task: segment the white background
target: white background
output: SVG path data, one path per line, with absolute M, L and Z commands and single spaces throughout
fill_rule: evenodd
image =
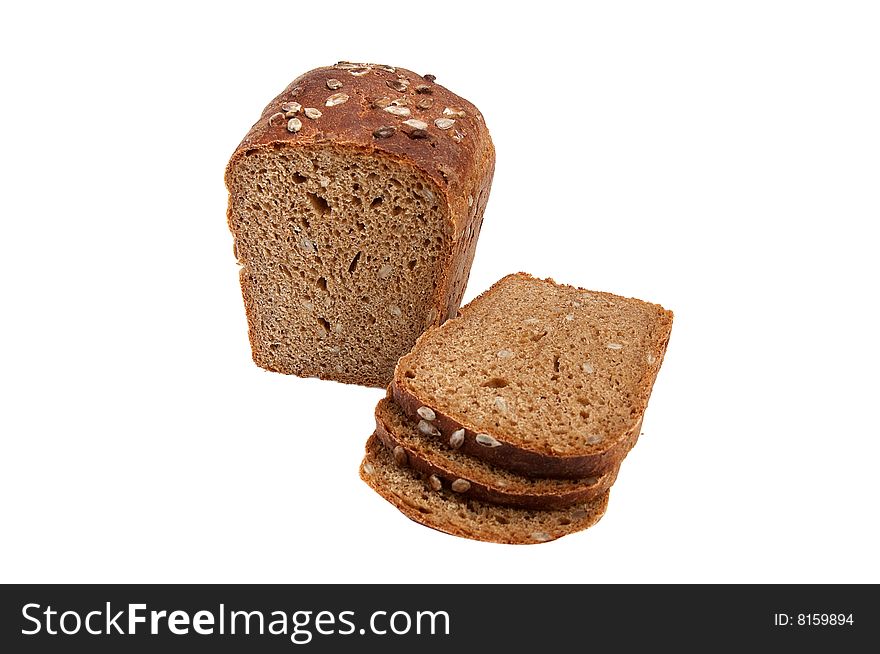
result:
M 880 582 L 877 485 L 880 437 L 873 415 L 878 400 L 877 235 L 880 200 L 880 19 L 875 2 L 739 2 L 485 3 L 274 2 L 258 3 L 42 3 L 0 10 L 3 253 L 0 421 L 0 582 Z M 356 473 L 380 391 L 269 373 L 252 365 L 225 207 L 222 173 L 229 155 L 268 101 L 300 72 L 341 59 L 382 62 L 429 73 L 482 108 L 497 148 L 497 171 L 466 300 L 506 273 L 520 271 L 657 302 L 675 311 L 673 335 L 644 424 L 645 435 L 624 465 L 605 518 L 593 529 L 538 547 L 472 543 L 414 525 L 366 487 Z

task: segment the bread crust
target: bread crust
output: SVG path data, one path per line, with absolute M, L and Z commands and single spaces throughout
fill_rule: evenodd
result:
M 418 169 L 435 187 L 431 190 L 447 208 L 449 245 L 446 260 L 438 263 L 437 286 L 432 304 L 436 311 L 435 326 L 456 314 L 466 287 L 494 173 L 495 151 L 482 115 L 473 104 L 433 81 L 432 76 L 422 76 L 410 70 L 381 65 L 341 62 L 337 65 L 314 69 L 298 77 L 270 102 L 231 156 L 224 173 L 229 196 L 227 220 L 234 237 L 233 170 L 238 162 L 254 151 L 289 148 L 331 147 L 355 150 Z M 249 327 L 249 335 L 255 362 L 266 368 L 254 326 L 255 312 L 252 299 L 242 283 L 242 291 Z M 315 375 L 348 383 L 385 387 L 391 379 L 321 375 L 315 370 L 301 370 L 303 376 Z M 303 108 L 296 116 L 301 121 L 301 128 L 296 134 L 287 130 L 287 118 L 277 116 L 284 102 L 298 102 Z M 380 98 L 406 102 L 411 114 L 407 117 L 394 115 L 373 104 Z M 402 123 L 410 118 L 427 123 L 424 138 L 411 138 L 412 129 Z M 378 138 L 373 134 L 382 127 L 394 127 L 396 131 L 390 138 Z M 327 107 L 328 99 L 341 92 L 349 97 L 345 102 Z M 455 121 L 453 126 L 442 130 L 434 122 L 444 117 Z M 304 108 L 316 108 L 322 114 L 316 119 L 306 118 Z M 429 97 L 433 105 L 428 109 L 418 109 L 418 103 Z M 341 88 L 330 88 L 327 80 L 340 80 Z M 453 116 L 443 116 L 446 108 L 452 110 Z
M 630 440 L 638 435 L 659 364 L 652 374 L 643 375 L 637 390 L 642 403 L 634 409 L 640 420 L 624 432 L 607 436 L 605 449 L 590 454 L 569 456 L 553 455 L 514 444 L 507 440 L 503 432 L 487 427 L 481 429 L 459 416 L 453 416 L 434 405 L 426 398 L 420 398 L 407 388 L 405 373 L 407 369 L 409 358 L 415 355 L 420 343 L 433 336 L 437 328 L 432 328 L 421 335 L 411 353 L 402 357 L 395 369 L 394 379 L 389 390 L 393 399 L 410 418 L 417 420 L 417 410 L 424 405 L 430 407 L 437 416 L 433 423 L 446 438 L 455 430 L 465 429 L 465 440 L 460 449 L 467 454 L 522 475 L 537 477 L 576 478 L 600 475 L 611 469 L 621 461 L 628 451 Z M 663 360 L 670 335 L 673 313 L 663 309 L 661 314 L 662 328 L 657 330 L 655 348 L 660 353 L 659 362 Z M 509 278 L 518 277 L 535 280 L 533 276 L 523 272 L 505 276 L 460 310 L 459 319 L 465 318 L 471 306 Z M 478 444 L 475 439 L 478 433 L 488 434 L 500 445 L 489 447 Z M 544 281 L 556 284 L 554 280 L 548 278 Z
M 383 498 L 414 522 L 448 534 L 479 541 L 507 544 L 537 544 L 551 541 L 593 526 L 601 519 L 607 508 L 610 490 L 592 499 L 564 509 L 533 510 L 499 506 L 494 509 L 494 513 L 503 513 L 506 517 L 504 524 L 496 525 L 467 517 L 473 507 L 488 509 L 492 506 L 472 499 L 462 498 L 447 490 L 432 491 L 426 487 L 426 492 L 441 496 L 443 503 L 453 502 L 459 511 L 436 511 L 422 507 L 417 493 L 411 488 L 396 488 L 381 476 L 382 468 L 395 466 L 390 456 L 375 434 L 367 440 L 365 456 L 359 470 L 360 478 Z M 537 514 L 552 519 L 553 526 L 542 530 L 539 534 L 529 531 L 526 522 Z
M 405 453 L 407 464 L 412 468 L 425 476 L 436 475 L 443 483 L 443 488 L 449 488 L 456 479 L 462 478 L 469 482 L 470 487 L 462 496 L 470 497 L 485 502 L 527 509 L 561 509 L 596 498 L 609 489 L 616 480 L 622 460 L 600 476 L 585 478 L 579 485 L 562 492 L 555 492 L 549 489 L 542 493 L 529 493 L 517 492 L 483 483 L 467 476 L 461 477 L 453 471 L 443 461 L 427 459 L 404 442 L 397 439 L 392 428 L 384 422 L 377 406 L 375 435 L 386 448 L 393 451 L 397 447 L 401 447 Z M 627 453 L 635 446 L 640 430 L 635 430 L 627 441 Z M 422 438 L 433 438 L 428 435 Z

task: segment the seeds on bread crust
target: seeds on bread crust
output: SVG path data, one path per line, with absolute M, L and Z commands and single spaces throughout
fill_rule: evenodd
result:
M 436 427 L 426 420 L 423 419 L 418 422 L 418 428 L 421 433 L 430 436 L 440 436 L 440 431 Z
M 331 107 L 336 106 L 344 103 L 349 100 L 349 96 L 344 93 L 335 93 L 327 98 L 324 106 Z
M 387 80 L 386 83 L 387 86 L 392 89 L 399 92 L 405 92 L 409 86 L 409 82 L 404 79 L 400 78 L 396 80 Z
M 465 111 L 459 108 L 453 107 L 445 107 L 443 111 L 443 116 L 450 118 L 464 118 L 466 115 Z
M 390 105 L 386 107 L 383 110 L 394 115 L 403 117 L 410 116 L 412 111 L 407 107 L 394 105 Z
M 545 532 L 541 531 L 537 531 L 530 534 L 531 539 L 537 542 L 546 542 L 552 540 L 552 536 Z
M 403 122 L 403 125 L 410 127 L 415 130 L 426 130 L 428 126 L 426 122 L 416 119 L 410 119 Z
M 302 106 L 299 102 L 291 101 L 289 102 L 285 102 L 281 104 L 281 111 L 284 112 L 286 117 L 291 118 L 302 110 Z
M 395 134 L 396 128 L 392 126 L 383 126 L 373 131 L 373 137 L 379 139 L 389 138 Z M 382 272 L 380 268 L 380 279 Z
M 442 488 L 442 481 L 436 474 L 431 474 L 428 480 L 430 487 L 435 491 L 440 491 Z
M 300 119 L 296 118 L 291 118 L 287 124 L 287 130 L 290 132 L 295 133 L 300 131 L 302 127 L 302 123 Z
M 501 446 L 501 443 L 491 436 L 484 433 L 480 433 L 475 436 L 475 442 L 482 446 L 487 447 L 492 447 L 492 448 Z
M 464 493 L 471 489 L 471 483 L 464 479 L 459 478 L 452 482 L 451 487 L 452 490 L 457 493 Z
M 268 123 L 270 127 L 274 127 L 274 126 L 282 124 L 285 120 L 285 116 L 282 112 L 277 112 L 270 116 Z
M 448 118 L 439 118 L 434 121 L 435 126 L 439 129 L 444 130 L 450 129 L 455 123 L 455 120 Z
M 453 449 L 459 449 L 463 445 L 465 437 L 465 431 L 463 428 L 454 431 L 450 436 L 449 442 L 449 446 Z
M 392 104 L 392 100 L 386 96 L 377 99 L 372 102 L 373 106 L 377 108 L 384 109 Z
M 305 108 L 304 113 L 307 118 L 314 120 L 319 118 L 322 116 L 322 112 L 315 108 Z
M 422 406 L 417 409 L 417 414 L 422 418 L 428 421 L 432 421 L 436 419 L 436 414 L 432 408 L 426 406 Z
M 328 89 L 332 90 L 336 90 L 342 87 L 343 85 L 341 81 L 335 78 L 331 78 L 326 81 L 326 85 Z
M 433 105 L 433 98 L 429 97 L 421 98 L 416 105 L 418 109 L 425 110 L 430 109 Z

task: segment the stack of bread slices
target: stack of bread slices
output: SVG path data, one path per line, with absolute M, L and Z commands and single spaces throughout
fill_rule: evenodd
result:
M 400 359 L 386 397 L 376 406 L 376 430 L 368 441 L 360 473 L 365 482 L 412 520 L 447 533 L 483 541 L 522 544 L 546 542 L 592 526 L 603 516 L 622 461 L 637 441 L 648 400 L 671 334 L 672 313 L 655 304 L 558 284 L 519 273 L 505 277 L 461 310 L 459 316 L 422 334 L 412 351 Z

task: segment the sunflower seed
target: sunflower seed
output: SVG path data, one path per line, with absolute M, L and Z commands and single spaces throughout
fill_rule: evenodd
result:
M 516 355 L 512 350 L 503 349 L 498 351 L 496 356 L 499 358 L 506 359 L 512 358 Z
M 586 443 L 589 445 L 593 445 L 601 442 L 604 438 L 602 435 L 594 434 L 586 437 Z
M 596 371 L 595 370 L 591 363 L 587 362 L 586 362 L 582 364 L 582 371 L 588 374 L 592 374 Z
M 402 96 L 404 97 L 397 98 L 391 101 L 391 105 L 398 106 L 406 106 L 408 103 L 408 99 L 406 96 Z
M 426 110 L 431 108 L 433 104 L 433 98 L 427 97 L 419 100 L 417 104 L 417 108 L 422 110 Z
M 300 111 L 302 110 L 302 105 L 297 102 L 291 101 L 289 102 L 285 102 L 281 104 L 281 111 L 285 113 L 288 118 L 292 117 Z
M 328 97 L 325 103 L 325 106 L 330 107 L 345 103 L 349 100 L 349 96 L 344 93 L 337 93 Z
M 409 82 L 403 79 L 399 79 L 395 80 L 387 80 L 386 83 L 387 86 L 392 89 L 399 92 L 405 92 L 409 86 Z
M 392 126 L 383 126 L 373 131 L 373 137 L 379 139 L 388 138 L 394 135 L 396 131 L 396 128 Z
M 464 118 L 466 115 L 465 111 L 459 108 L 451 107 L 446 107 L 443 111 L 443 116 L 450 118 Z
M 440 436 L 440 431 L 436 427 L 426 420 L 423 419 L 418 422 L 418 430 L 423 434 L 430 436 Z
M 270 127 L 273 127 L 282 124 L 285 120 L 284 114 L 280 112 L 275 112 L 269 119 L 268 123 Z
M 383 110 L 394 115 L 404 117 L 412 115 L 410 109 L 406 107 L 402 107 L 394 105 L 387 106 Z
M 408 136 L 413 139 L 428 139 L 428 132 L 423 129 L 415 129 L 408 133 Z
M 332 90 L 336 90 L 342 87 L 343 85 L 341 81 L 335 78 L 331 78 L 326 81 L 326 85 L 328 89 Z
M 357 77 L 363 76 L 369 73 L 371 69 L 370 67 L 357 67 L 349 70 L 350 74 Z
M 322 112 L 315 108 L 306 108 L 304 111 L 305 116 L 310 119 L 314 120 L 319 118 L 322 116 Z
M 452 482 L 451 487 L 452 490 L 457 493 L 464 493 L 471 489 L 471 485 L 469 481 L 459 478 Z
M 608 349 L 615 350 L 621 350 L 623 347 L 623 345 L 618 343 L 607 343 L 606 346 Z
M 596 477 L 589 477 L 584 479 L 583 480 L 583 484 L 584 483 L 591 486 L 597 484 L 600 478 Z
M 336 68 L 345 70 L 347 69 L 358 68 L 362 66 L 359 64 L 357 64 L 347 61 L 343 60 L 338 62 L 335 66 Z
M 437 475 L 432 474 L 429 478 L 429 484 L 433 491 L 440 491 L 442 488 L 442 482 Z
M 426 122 L 416 119 L 410 119 L 403 122 L 403 124 L 413 129 L 418 130 L 426 130 L 428 126 Z
M 390 73 L 396 73 L 396 68 L 392 66 L 384 65 L 376 65 L 379 69 Z
M 454 431 L 451 435 L 449 441 L 449 446 L 453 449 L 459 449 L 463 445 L 465 437 L 465 431 L 463 428 Z
M 501 446 L 501 443 L 491 436 L 487 434 L 482 433 L 475 436 L 475 441 L 480 445 L 486 447 L 492 447 L 492 448 Z
M 374 474 L 375 470 L 373 465 L 370 463 L 365 463 L 363 466 L 363 470 L 365 474 L 370 475 Z
M 435 126 L 439 129 L 443 130 L 447 130 L 451 128 L 454 124 L 455 120 L 447 118 L 439 118 L 434 121 Z
M 574 314 L 567 314 L 564 319 L 565 321 L 569 322 L 574 321 Z
M 377 108 L 383 109 L 387 107 L 392 104 L 392 100 L 386 96 L 385 97 L 379 98 L 373 101 L 373 106 Z
M 647 363 L 650 365 L 654 364 L 656 360 L 656 356 L 652 353 L 649 352 L 647 355 L 646 360 L 647 358 Z
M 392 273 L 393 269 L 390 265 L 384 264 L 379 268 L 378 273 L 378 277 L 383 280 L 388 278 Z
M 588 516 L 588 512 L 583 509 L 575 509 L 570 513 L 572 520 L 582 520 Z
M 463 133 L 457 129 L 455 129 L 452 133 L 452 138 L 454 142 L 459 143 L 463 140 L 464 137 L 464 133 Z
M 507 402 L 505 398 L 499 396 L 495 398 L 494 402 L 495 408 L 502 412 L 508 412 L 508 407 Z
M 531 539 L 537 542 L 547 542 L 552 540 L 552 536 L 546 532 L 540 531 L 536 531 L 531 534 Z
M 302 127 L 302 123 L 300 119 L 296 118 L 291 118 L 287 124 L 287 131 L 294 133 L 299 132 Z
M 467 201 L 468 207 L 472 207 L 474 202 L 474 200 L 473 196 L 469 194 L 467 197 Z
M 421 94 L 429 94 L 433 93 L 432 87 L 422 84 L 424 85 L 419 85 L 415 87 L 416 93 Z
M 307 238 L 303 238 L 299 244 L 300 249 L 307 253 L 313 254 L 317 254 L 317 247 L 312 241 Z
M 436 78 L 436 76 L 430 73 L 428 74 L 423 75 L 423 78 L 429 82 L 435 82 Z
M 407 453 L 402 446 L 395 446 L 393 450 L 393 457 L 397 465 L 402 467 L 408 465 L 408 458 Z
M 396 305 L 390 305 L 388 308 L 389 313 L 398 318 L 402 316 L 402 312 L 400 308 Z
M 426 406 L 422 406 L 417 409 L 417 414 L 422 418 L 428 421 L 432 421 L 436 419 L 436 414 L 432 408 Z
M 310 311 L 314 310 L 314 306 L 312 302 L 308 300 L 301 300 L 301 305 L 306 311 Z

